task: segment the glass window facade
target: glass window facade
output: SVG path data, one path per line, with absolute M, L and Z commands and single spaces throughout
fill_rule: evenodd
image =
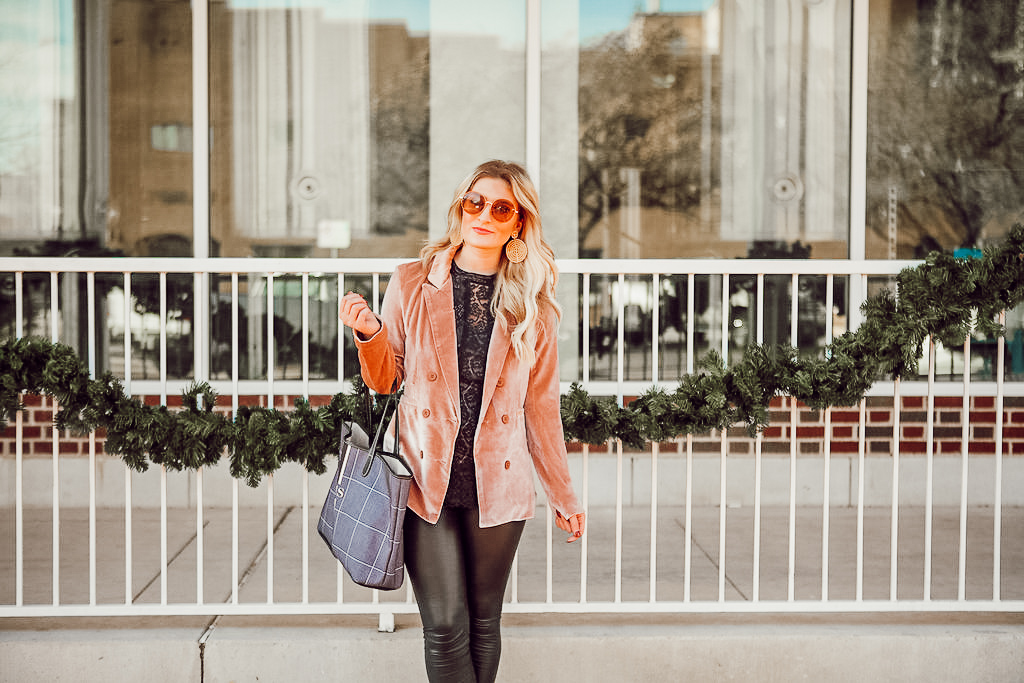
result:
M 196 46 L 191 0 L 0 0 L 0 255 L 215 257 L 414 257 L 428 237 L 441 233 L 453 187 L 481 160 L 497 156 L 527 163 L 540 189 L 546 234 L 560 258 L 885 259 L 920 257 L 930 249 L 978 248 L 1000 240 L 1022 215 L 1024 176 L 1024 1 L 965 0 L 599 0 L 583 2 L 434 0 L 212 0 L 202 4 L 206 45 Z M 583 378 L 582 338 L 590 338 L 589 377 L 614 380 L 619 309 L 630 347 L 659 345 L 657 376 L 669 379 L 686 369 L 687 277 L 619 281 L 595 276 L 585 293 L 583 278 L 564 277 L 560 294 L 567 318 L 563 380 Z M 164 322 L 175 343 L 190 347 L 195 292 L 191 276 L 135 276 L 126 285 L 119 274 L 97 280 L 96 303 L 112 321 L 101 340 L 105 367 L 118 370 L 117 338 L 127 326 L 138 347 L 136 376 L 152 376 L 160 367 L 151 354 L 152 330 Z M 241 379 L 294 374 L 302 282 L 255 274 L 242 277 L 236 293 L 242 304 Z M 764 341 L 788 343 L 795 310 L 800 348 L 812 353 L 847 325 L 847 281 L 801 276 L 795 295 L 788 277 L 767 278 L 763 294 Z M 693 281 L 694 355 L 726 345 L 737 355 L 751 341 L 757 308 L 754 278 L 702 275 Z M 327 379 L 349 371 L 337 368 L 336 279 L 310 276 L 305 295 L 311 303 L 310 374 Z M 210 377 L 224 377 L 232 291 L 230 279 L 214 277 L 209 285 Z M 61 336 L 83 349 L 82 283 L 61 276 Z M 867 174 L 852 175 L 851 100 L 867 95 Z M 867 93 L 854 93 L 853 15 L 868 2 Z M 52 283 L 46 274 L 26 278 L 25 332 L 39 334 Z M 208 98 L 209 137 L 195 135 L 192 96 L 202 86 Z M 651 377 L 653 358 L 634 358 L 625 379 Z M 195 371 L 187 354 L 166 368 L 171 377 L 191 377 Z M 850 222 L 853 192 L 867 204 L 864 224 Z M 270 299 L 278 361 L 266 359 Z M 197 150 L 210 153 L 203 182 L 196 183 Z M 1022 313 L 1009 312 L 1010 342 L 1021 335 Z M 205 83 L 193 82 L 197 54 L 208 64 Z M 0 306 L 10 307 L 11 283 L 2 284 Z M 370 280 L 355 278 L 343 286 L 369 291 Z M 0 334 L 13 335 L 12 316 L 4 314 Z M 590 313 L 587 334 L 580 312 L 586 299 Z M 208 220 L 194 217 L 208 203 Z
M 869 78 L 865 245 L 867 258 L 922 258 L 931 250 L 976 250 L 1001 241 L 1015 223 L 1024 221 L 1024 2 L 941 0 L 872 0 Z M 1009 372 L 1019 377 L 1024 370 L 1024 310 L 1008 311 L 1006 323 Z M 993 339 L 975 338 L 971 372 L 980 379 L 994 378 L 995 343 Z M 939 351 L 938 373 L 955 377 L 964 373 L 963 353 Z

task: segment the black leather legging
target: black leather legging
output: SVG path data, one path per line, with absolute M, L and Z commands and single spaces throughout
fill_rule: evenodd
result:
M 478 509 L 445 507 L 436 525 L 430 525 L 409 510 L 405 523 L 405 559 L 423 623 L 425 656 L 428 678 L 431 683 L 481 683 L 495 681 L 501 650 L 500 622 L 504 594 L 514 557 L 525 523 L 518 521 L 487 528 L 479 528 Z

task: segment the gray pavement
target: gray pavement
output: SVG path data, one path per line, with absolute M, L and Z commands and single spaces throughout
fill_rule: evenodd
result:
M 586 550 L 586 599 L 593 604 L 613 601 L 644 602 L 651 600 L 651 515 L 649 507 L 624 507 L 620 536 L 621 560 L 617 571 L 615 509 L 604 507 L 590 510 Z M 789 507 L 769 506 L 761 509 L 758 587 L 759 600 L 787 600 L 789 593 Z M 718 601 L 720 583 L 720 509 L 695 506 L 691 514 L 690 567 L 690 600 Z M 76 508 L 60 510 L 60 603 L 89 603 L 89 510 Z M 139 508 L 132 513 L 132 600 L 134 604 L 159 603 L 162 599 L 160 510 Z M 125 602 L 125 518 L 122 510 L 101 509 L 96 512 L 96 603 L 121 605 Z M 726 509 L 724 596 L 726 601 L 751 601 L 754 596 L 754 510 L 747 507 Z M 661 505 L 656 522 L 656 600 L 685 600 L 685 508 Z M 274 602 L 303 601 L 301 508 L 280 507 L 273 510 Z M 170 508 L 167 526 L 167 602 L 196 602 L 196 510 Z M 214 604 L 230 600 L 232 588 L 231 511 L 223 507 L 203 510 L 203 601 Z M 24 604 L 52 604 L 52 517 L 49 509 L 27 508 L 24 514 Z M 244 603 L 267 602 L 267 509 L 242 507 L 239 512 L 239 600 Z M 857 599 L 857 510 L 843 507 L 829 509 L 828 562 L 828 598 L 836 601 Z M 795 600 L 822 600 L 822 509 L 816 506 L 796 508 L 793 584 Z M 953 600 L 958 598 L 960 513 L 958 508 L 935 507 L 932 516 L 930 599 Z M 889 600 L 891 575 L 891 509 L 867 508 L 864 513 L 863 599 Z M 925 599 L 925 508 L 903 507 L 899 514 L 898 553 L 898 598 L 912 600 Z M 993 509 L 982 507 L 968 509 L 965 596 L 969 601 L 993 598 Z M 543 509 L 527 525 L 516 570 L 516 597 L 519 602 L 542 602 L 546 600 L 547 548 Z M 1024 601 L 1024 507 L 1002 510 L 1000 598 Z M 309 509 L 309 603 L 336 602 L 339 568 L 315 531 L 318 510 Z M 565 544 L 563 532 L 552 530 L 553 601 L 579 602 L 583 543 Z M 14 513 L 0 509 L 0 605 L 15 603 Z M 372 600 L 370 593 L 345 580 L 342 590 L 344 601 Z M 379 594 L 383 601 L 407 601 L 406 590 Z
M 754 516 L 751 507 L 726 509 L 725 576 L 720 575 L 719 508 L 694 507 L 690 522 L 690 595 L 694 610 L 662 615 L 651 601 L 651 515 L 649 507 L 625 507 L 619 533 L 612 507 L 591 508 L 586 549 L 586 600 L 605 605 L 603 614 L 521 613 L 522 604 L 508 605 L 501 680 L 680 680 L 689 675 L 709 680 L 1024 680 L 1024 619 L 1018 614 L 916 612 L 911 614 L 810 614 L 822 597 L 822 508 L 797 507 L 793 596 L 811 606 L 807 614 L 722 614 L 747 610 L 754 595 Z M 0 681 L 53 680 L 262 681 L 423 679 L 422 648 L 414 607 L 404 589 L 378 596 L 396 607 L 396 633 L 378 633 L 376 616 L 334 614 L 262 616 L 0 618 Z M 789 590 L 789 508 L 772 506 L 762 508 L 757 594 L 761 601 L 786 601 Z M 124 511 L 101 508 L 96 515 L 96 604 L 121 606 L 126 601 Z M 657 601 L 682 601 L 686 596 L 684 507 L 661 506 L 657 519 L 654 589 Z M 302 509 L 282 506 L 273 510 L 273 598 L 280 603 L 302 601 Z M 196 511 L 174 507 L 167 512 L 167 602 L 196 601 Z M 24 605 L 53 603 L 51 510 L 31 507 L 24 512 Z M 266 508 L 239 510 L 239 601 L 265 607 L 268 598 Z M 132 517 L 132 599 L 135 604 L 161 603 L 160 510 L 136 509 Z M 60 600 L 63 604 L 89 603 L 88 510 L 61 509 Z M 204 509 L 203 556 L 205 603 L 227 602 L 232 592 L 231 510 Z M 828 598 L 834 601 L 856 598 L 856 509 L 838 507 L 829 509 Z M 959 586 L 959 509 L 939 506 L 932 511 L 931 600 L 956 600 Z M 890 508 L 867 508 L 864 514 L 863 599 L 886 601 L 890 595 Z M 925 592 L 925 509 L 904 506 L 899 517 L 898 598 L 919 601 Z M 993 509 L 969 508 L 965 593 L 968 600 L 990 600 L 993 593 Z M 541 515 L 527 525 L 509 598 L 525 604 L 547 599 L 546 529 Z M 1005 600 L 1024 600 L 1024 508 L 1005 508 L 1002 515 L 1000 596 Z M 556 528 L 552 548 L 552 600 L 558 604 L 580 602 L 582 543 L 566 544 Z M 308 602 L 331 603 L 338 599 L 338 568 L 315 532 L 317 510 L 310 509 Z M 14 604 L 14 512 L 3 508 L 0 521 L 0 606 Z M 343 579 L 344 601 L 370 600 L 371 594 Z M 716 608 L 722 578 L 726 608 Z M 621 564 L 616 568 L 615 546 L 621 545 Z

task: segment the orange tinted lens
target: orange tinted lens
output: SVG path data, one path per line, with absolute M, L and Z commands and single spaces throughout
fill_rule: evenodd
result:
M 473 192 L 468 192 L 462 198 L 462 210 L 466 213 L 473 215 L 480 213 L 483 209 L 485 205 L 483 198 L 479 193 Z
M 514 206 L 506 200 L 497 200 L 491 204 L 491 214 L 496 221 L 504 223 L 510 220 L 514 215 L 516 211 Z

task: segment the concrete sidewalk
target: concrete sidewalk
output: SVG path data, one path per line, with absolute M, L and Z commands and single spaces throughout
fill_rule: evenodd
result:
M 651 599 L 651 516 L 649 507 L 623 509 L 621 583 L 617 590 L 615 514 L 611 508 L 591 509 L 588 533 L 586 597 L 589 603 L 636 602 L 640 606 L 631 614 L 521 614 L 510 604 L 504 626 L 502 681 L 672 681 L 688 679 L 750 681 L 1018 681 L 1024 679 L 1024 620 L 1020 614 L 965 613 L 855 614 L 715 614 L 719 591 L 719 509 L 694 508 L 691 521 L 690 597 L 698 614 L 660 614 L 643 606 Z M 101 680 L 192 681 L 423 680 L 422 643 L 416 614 L 397 614 L 395 633 L 378 633 L 376 616 L 23 618 L 0 619 L 0 681 Z M 753 510 L 738 508 L 726 510 L 725 602 L 733 610 L 754 597 Z M 757 594 L 760 600 L 787 600 L 789 585 L 789 508 L 763 508 Z M 168 513 L 167 602 L 196 601 L 196 511 L 173 508 Z M 80 509 L 61 510 L 60 601 L 65 604 L 89 602 L 88 512 Z M 52 604 L 52 523 L 49 509 L 25 510 L 24 604 Z M 96 602 L 125 603 L 124 512 L 100 509 L 97 514 Z M 159 511 L 139 510 L 132 515 L 132 594 L 134 603 L 161 602 Z M 655 592 L 658 601 L 684 600 L 684 508 L 661 507 L 658 513 Z M 828 597 L 836 601 L 856 598 L 856 510 L 835 507 L 829 511 Z M 274 509 L 274 601 L 301 601 L 301 513 L 297 508 Z M 259 604 L 267 601 L 266 509 L 240 510 L 239 573 L 245 576 L 239 601 Z M 204 601 L 210 604 L 229 599 L 231 586 L 230 509 L 204 510 Z M 797 509 L 794 590 L 796 600 L 821 600 L 822 508 L 802 507 Z M 959 509 L 935 508 L 932 521 L 931 599 L 956 599 L 958 589 Z M 864 517 L 864 600 L 889 600 L 890 509 L 868 508 Z M 924 597 L 924 509 L 901 508 L 899 524 L 898 596 L 915 601 Z M 965 587 L 967 600 L 992 598 L 992 509 L 971 507 L 968 514 L 969 546 Z M 543 515 L 526 526 L 514 588 L 518 602 L 544 601 L 547 592 L 546 535 Z M 1000 596 L 1007 600 L 1024 600 L 1024 509 L 1010 508 L 1003 511 Z M 563 544 L 561 532 L 554 530 L 552 598 L 556 603 L 580 601 L 581 544 Z M 309 602 L 337 600 L 337 566 L 317 537 L 314 510 L 310 510 Z M 0 604 L 14 603 L 14 515 L 8 508 L 0 513 Z M 414 610 L 404 589 L 379 596 L 402 610 Z M 368 598 L 348 583 L 342 588 L 346 601 Z
M 773 616 L 759 615 L 704 616 L 626 615 L 510 615 L 505 618 L 500 681 L 518 682 L 669 681 L 759 681 L 785 683 L 798 680 L 832 682 L 892 681 L 965 682 L 1020 681 L 1024 666 L 1024 626 L 1011 615 L 883 615 L 841 614 Z M 0 681 L 145 681 L 155 683 L 254 681 L 425 681 L 418 619 L 399 616 L 396 633 L 376 633 L 373 619 L 349 617 L 225 618 L 203 644 L 204 624 L 185 620 L 47 620 L 5 625 L 16 630 L 0 631 Z

